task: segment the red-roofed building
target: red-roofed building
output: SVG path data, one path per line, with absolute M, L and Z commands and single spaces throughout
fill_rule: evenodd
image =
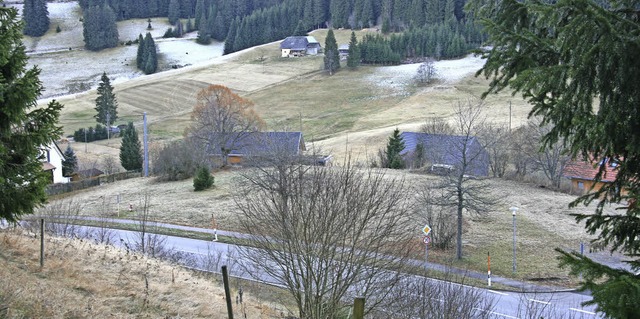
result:
M 596 176 L 599 171 L 602 161 L 598 162 L 572 161 L 567 164 L 564 169 L 563 176 L 569 178 L 572 183 L 572 191 L 583 194 L 589 191 L 598 191 L 605 185 L 612 182 L 616 179 L 618 163 L 614 161 L 608 161 L 605 165 L 605 170 L 599 181 L 596 181 Z

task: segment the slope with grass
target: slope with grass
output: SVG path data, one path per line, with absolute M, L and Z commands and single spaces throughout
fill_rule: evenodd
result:
M 119 114 L 123 121 L 131 120 L 140 126 L 143 111 L 149 115 L 152 150 L 161 141 L 181 137 L 189 122 L 189 113 L 194 105 L 197 91 L 208 84 L 222 84 L 255 102 L 258 112 L 267 121 L 270 130 L 303 130 L 309 148 L 318 147 L 333 155 L 338 164 L 350 155 L 359 163 L 367 165 L 395 127 L 405 130 L 416 130 L 426 119 L 436 117 L 450 119 L 456 102 L 477 99 L 487 86 L 487 80 L 472 77 L 483 61 L 471 56 L 457 61 L 437 61 L 436 68 L 440 73 L 440 81 L 428 86 L 417 86 L 413 80 L 418 64 L 389 67 L 363 66 L 354 71 L 344 69 L 331 77 L 321 71 L 322 57 L 281 58 L 277 43 L 271 43 L 222 57 L 200 64 L 124 81 L 115 81 L 115 90 L 119 103 Z M 487 250 L 492 254 L 494 274 L 509 275 L 511 270 L 511 215 L 500 207 L 519 206 L 519 277 L 567 278 L 567 273 L 556 268 L 554 247 L 578 248 L 579 242 L 589 239 L 581 226 L 574 223 L 566 204 L 575 197 L 509 181 L 496 179 L 488 181 L 487 191 L 504 201 L 486 216 L 473 216 L 467 219 L 464 233 L 466 258 L 460 265 L 480 271 L 485 270 Z M 216 172 L 216 185 L 214 189 L 200 193 L 192 193 L 192 180 L 170 183 L 156 183 L 151 179 L 133 179 L 74 194 L 73 198 L 86 204 L 84 214 L 95 215 L 102 211 L 106 200 L 111 216 L 117 213 L 115 198 L 119 194 L 125 203 L 137 204 L 146 192 L 152 196 L 155 218 L 163 221 L 205 227 L 211 224 L 212 217 L 222 229 L 238 229 L 233 196 L 239 174 L 235 171 Z M 490 122 L 518 126 L 525 122 L 530 109 L 526 103 L 505 93 L 486 98 L 487 117 Z M 78 128 L 93 124 L 95 90 L 59 99 L 66 105 L 60 120 L 67 134 Z M 96 160 L 103 154 L 117 155 L 119 139 L 91 143 L 84 154 L 82 143 L 74 143 L 78 156 Z M 417 187 L 434 177 L 409 173 L 406 178 Z M 336 30 L 339 44 L 348 41 L 350 30 Z M 447 263 L 451 252 L 433 253 L 435 260 Z M 312 33 L 322 44 L 327 30 L 318 30 Z M 418 237 L 420 225 L 416 225 L 417 257 L 422 251 Z M 362 30 L 359 35 L 374 30 Z
M 218 275 L 198 274 L 166 262 L 152 259 L 127 251 L 79 240 L 52 238 L 45 240 L 46 256 L 44 269 L 39 267 L 39 240 L 33 236 L 3 229 L 0 233 L 0 290 L 0 317 L 5 318 L 224 318 L 227 314 L 222 283 Z M 244 287 L 244 308 L 249 318 L 280 318 L 280 313 L 288 311 L 276 299 L 282 294 L 268 287 L 257 286 L 232 279 L 232 288 L 234 297 L 240 285 Z M 233 313 L 239 317 L 243 314 L 237 306 Z

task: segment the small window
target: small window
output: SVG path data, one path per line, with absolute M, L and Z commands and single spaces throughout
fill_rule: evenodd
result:
M 584 189 L 584 183 L 582 182 L 578 182 L 577 185 L 578 189 Z

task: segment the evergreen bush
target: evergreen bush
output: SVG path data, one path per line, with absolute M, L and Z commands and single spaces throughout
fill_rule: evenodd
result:
M 201 166 L 197 171 L 193 181 L 194 183 L 194 190 L 197 191 L 202 191 L 210 188 L 214 183 L 214 178 L 210 173 L 209 169 L 205 166 Z

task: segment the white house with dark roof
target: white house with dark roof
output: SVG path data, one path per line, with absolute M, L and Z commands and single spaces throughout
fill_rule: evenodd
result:
M 51 142 L 46 146 L 42 148 L 42 166 L 44 171 L 50 174 L 50 183 L 70 183 L 70 177 L 64 177 L 62 173 L 62 163 L 64 159 L 63 153 L 59 147 L 55 142 Z
M 280 44 L 281 54 L 282 57 L 292 57 L 308 55 L 317 55 L 321 50 L 321 46 L 319 42 L 312 36 L 292 36 L 284 39 Z

